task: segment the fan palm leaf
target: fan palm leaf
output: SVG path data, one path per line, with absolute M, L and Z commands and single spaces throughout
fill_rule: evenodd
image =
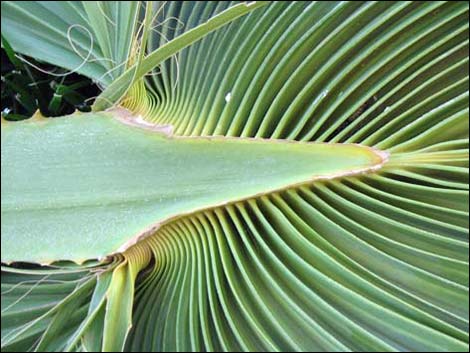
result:
M 2 34 L 16 51 L 90 77 L 104 90 L 95 100 L 93 113 L 79 113 L 55 119 L 36 117 L 23 122 L 2 122 L 2 350 L 177 351 L 423 351 L 468 351 L 468 124 L 468 2 L 84 2 L 3 1 L 2 6 Z

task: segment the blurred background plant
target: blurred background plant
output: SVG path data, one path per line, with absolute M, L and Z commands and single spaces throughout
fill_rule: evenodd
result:
M 8 120 L 21 120 L 30 118 L 38 109 L 43 116 L 51 117 L 67 115 L 77 110 L 85 112 L 90 111 L 95 97 L 99 94 L 99 88 L 89 79 L 76 73 L 71 73 L 64 69 L 23 56 L 25 62 L 17 57 L 6 39 L 2 35 L 1 64 L 1 106 L 2 116 Z M 49 75 L 50 71 L 55 75 Z

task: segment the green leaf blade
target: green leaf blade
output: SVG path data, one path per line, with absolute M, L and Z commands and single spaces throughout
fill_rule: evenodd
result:
M 37 119 L 15 124 L 7 123 L 2 126 L 2 261 L 30 261 L 44 263 L 63 259 L 77 261 L 102 257 L 124 249 L 137 241 L 139 237 L 152 232 L 162 223 L 183 215 L 320 179 L 327 179 L 379 169 L 385 158 L 384 153 L 370 148 L 352 144 L 343 145 L 229 138 L 188 138 L 170 137 L 147 128 L 142 128 L 123 123 L 108 113 L 74 115 L 55 120 Z

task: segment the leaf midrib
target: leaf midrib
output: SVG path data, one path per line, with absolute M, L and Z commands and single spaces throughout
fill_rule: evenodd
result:
M 4 255 L 15 261 L 41 261 L 45 258 L 71 260 L 70 256 L 78 256 L 82 260 L 106 255 L 158 225 L 186 215 L 321 180 L 368 172 L 381 168 L 386 158 L 386 154 L 366 146 L 317 143 L 301 143 L 214 137 L 192 138 L 166 136 L 146 124 L 145 129 L 118 120 L 113 113 L 75 115 L 56 119 L 32 120 L 20 123 L 8 123 L 2 127 L 2 185 L 5 191 L 2 196 L 2 241 L 2 260 L 6 260 Z M 77 234 L 84 240 L 83 250 L 70 255 L 67 245 Z M 43 249 L 54 237 L 63 249 Z M 19 250 L 15 238 L 24 241 L 25 249 Z M 40 249 L 35 255 L 26 249 Z M 81 247 L 81 243 L 75 239 L 74 245 Z

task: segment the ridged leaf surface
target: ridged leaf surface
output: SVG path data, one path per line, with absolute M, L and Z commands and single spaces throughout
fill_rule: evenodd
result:
M 58 336 L 50 319 L 63 320 L 59 310 L 41 319 L 37 296 L 23 296 L 30 287 L 48 293 L 44 299 L 50 309 L 65 301 L 40 274 L 18 273 L 11 267 L 2 268 L 2 337 L 2 349 L 38 348 L 37 339 L 43 336 L 44 347 L 97 350 L 120 347 L 122 337 L 127 336 L 125 350 L 140 351 L 468 351 L 469 288 L 468 105 L 468 2 L 275 2 L 255 9 L 185 46 L 186 40 L 217 16 L 226 15 L 235 2 L 152 2 L 152 27 L 146 33 L 145 51 L 111 78 L 101 84 L 109 89 L 96 102 L 95 109 L 115 103 L 114 92 L 126 94 L 117 103 L 150 123 L 171 128 L 175 136 L 251 138 L 316 143 L 354 144 L 387 152 L 390 160 L 378 171 L 306 183 L 213 208 L 201 210 L 170 221 L 135 246 L 87 269 L 82 278 L 99 282 L 82 289 L 95 299 L 74 303 L 82 329 L 70 324 Z M 44 48 L 58 54 L 47 38 L 53 38 L 43 24 L 35 29 L 35 46 L 28 46 L 27 35 L 32 35 L 25 25 L 3 26 L 15 50 L 44 59 Z M 6 2 L 2 2 L 2 19 L 32 18 L 39 22 L 42 15 L 28 9 L 37 2 Z M 117 26 L 107 23 L 107 30 L 114 34 L 122 25 L 103 4 L 101 8 Z M 40 317 L 33 331 L 21 331 L 25 321 Z M 69 68 L 67 58 L 55 54 L 53 62 Z M 88 29 L 98 26 L 90 17 L 82 16 Z M 58 11 L 56 6 L 39 3 L 52 14 Z M 126 303 L 125 310 L 115 310 L 116 299 Z M 56 31 L 66 37 L 67 23 Z M 242 157 L 249 160 L 252 149 Z M 68 294 L 68 285 L 59 293 Z M 104 281 L 102 273 L 113 277 Z

